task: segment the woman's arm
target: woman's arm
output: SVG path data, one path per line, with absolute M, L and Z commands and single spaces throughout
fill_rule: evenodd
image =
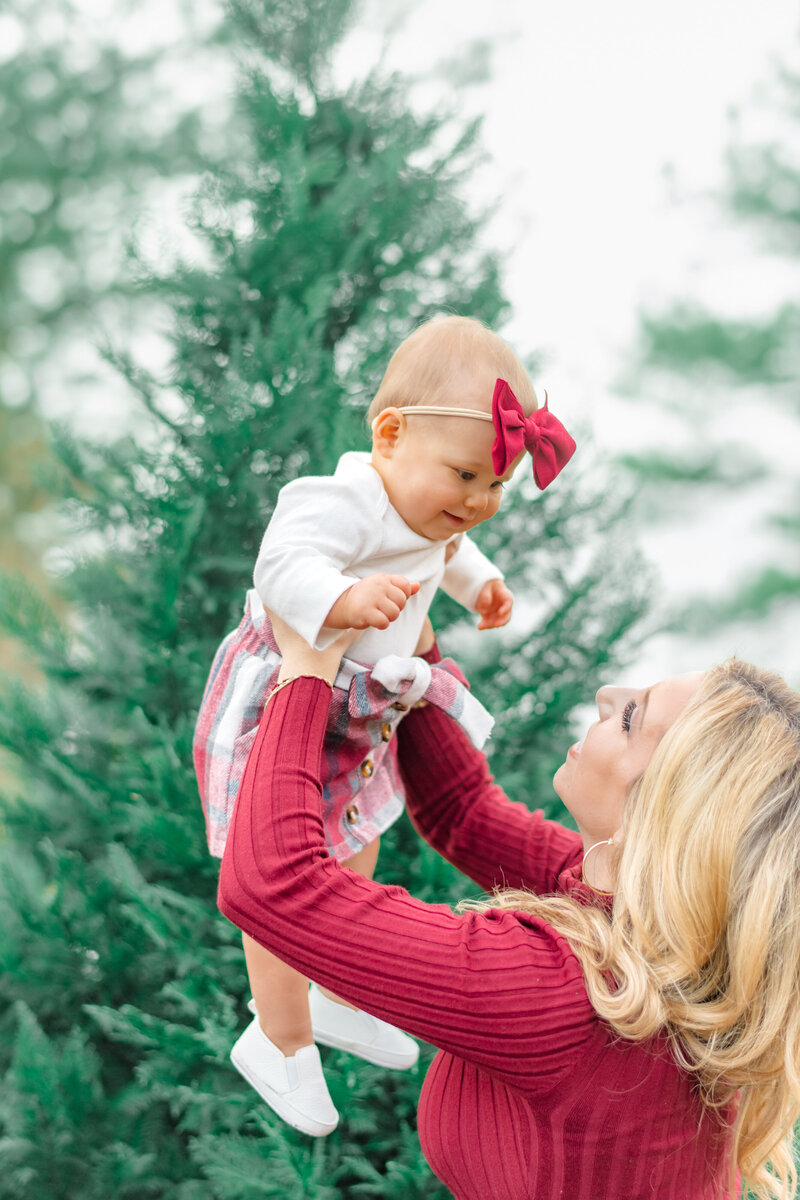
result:
M 305 677 L 285 686 L 268 702 L 242 782 L 222 864 L 219 892 L 219 907 L 229 919 L 300 972 L 357 1005 L 493 1073 L 512 1086 L 539 1092 L 549 1091 L 574 1064 L 595 1024 L 579 965 L 564 939 L 537 919 L 512 912 L 454 914 L 448 907 L 415 901 L 404 889 L 379 885 L 340 866 L 326 854 L 321 809 L 320 762 L 330 694 L 325 682 Z M 327 675 L 315 658 L 316 674 Z
M 583 851 L 580 836 L 518 803 L 512 803 L 492 778 L 484 754 L 473 746 L 456 722 L 435 706 L 408 713 L 398 729 L 399 760 L 405 786 L 408 813 L 414 825 L 435 850 L 489 893 L 496 887 L 525 888 L 544 895 L 555 890 L 559 873 L 579 859 Z M 430 662 L 440 661 L 441 655 L 435 643 L 423 655 Z M 434 639 L 430 630 L 428 643 Z M 425 650 L 425 641 L 418 649 Z

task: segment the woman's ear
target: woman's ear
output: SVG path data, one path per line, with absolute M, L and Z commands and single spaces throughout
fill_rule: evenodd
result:
M 372 439 L 373 451 L 386 458 L 391 457 L 407 427 L 405 415 L 393 406 L 381 411 L 373 422 L 372 433 Z

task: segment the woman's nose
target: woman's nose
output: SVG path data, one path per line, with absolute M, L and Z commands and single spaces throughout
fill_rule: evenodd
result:
M 602 719 L 606 719 L 612 715 L 618 705 L 619 698 L 626 691 L 623 689 L 604 685 L 596 692 L 596 701 L 599 715 Z

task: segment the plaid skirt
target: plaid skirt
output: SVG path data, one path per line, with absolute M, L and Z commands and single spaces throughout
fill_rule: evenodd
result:
M 491 729 L 492 719 L 467 689 L 466 680 L 451 659 L 430 666 L 423 659 L 388 656 L 371 667 L 344 659 L 334 686 L 323 751 L 323 816 L 328 852 L 343 862 L 386 831 L 401 814 L 405 800 L 393 734 L 409 707 L 423 699 L 442 707 L 463 725 L 475 743 L 482 746 Z M 194 734 L 193 755 L 211 855 L 222 857 L 233 809 L 266 700 L 276 683 L 281 661 L 270 623 L 256 591 L 249 591 L 240 627 L 226 637 L 216 654 L 206 686 Z

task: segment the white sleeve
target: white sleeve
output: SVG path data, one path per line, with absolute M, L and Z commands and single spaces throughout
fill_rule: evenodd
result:
M 456 551 L 447 563 L 441 585 L 443 591 L 471 611 L 476 611 L 475 606 L 479 594 L 485 583 L 492 579 L 503 579 L 503 574 L 481 551 L 466 533 L 459 536 Z
M 335 602 L 360 576 L 348 573 L 348 568 L 367 557 L 378 547 L 381 537 L 380 489 L 363 488 L 357 481 L 335 477 L 301 477 L 281 489 L 274 512 L 264 535 L 254 571 L 254 585 L 264 605 L 273 610 L 317 649 L 325 649 L 341 631 L 322 629 L 325 618 Z

